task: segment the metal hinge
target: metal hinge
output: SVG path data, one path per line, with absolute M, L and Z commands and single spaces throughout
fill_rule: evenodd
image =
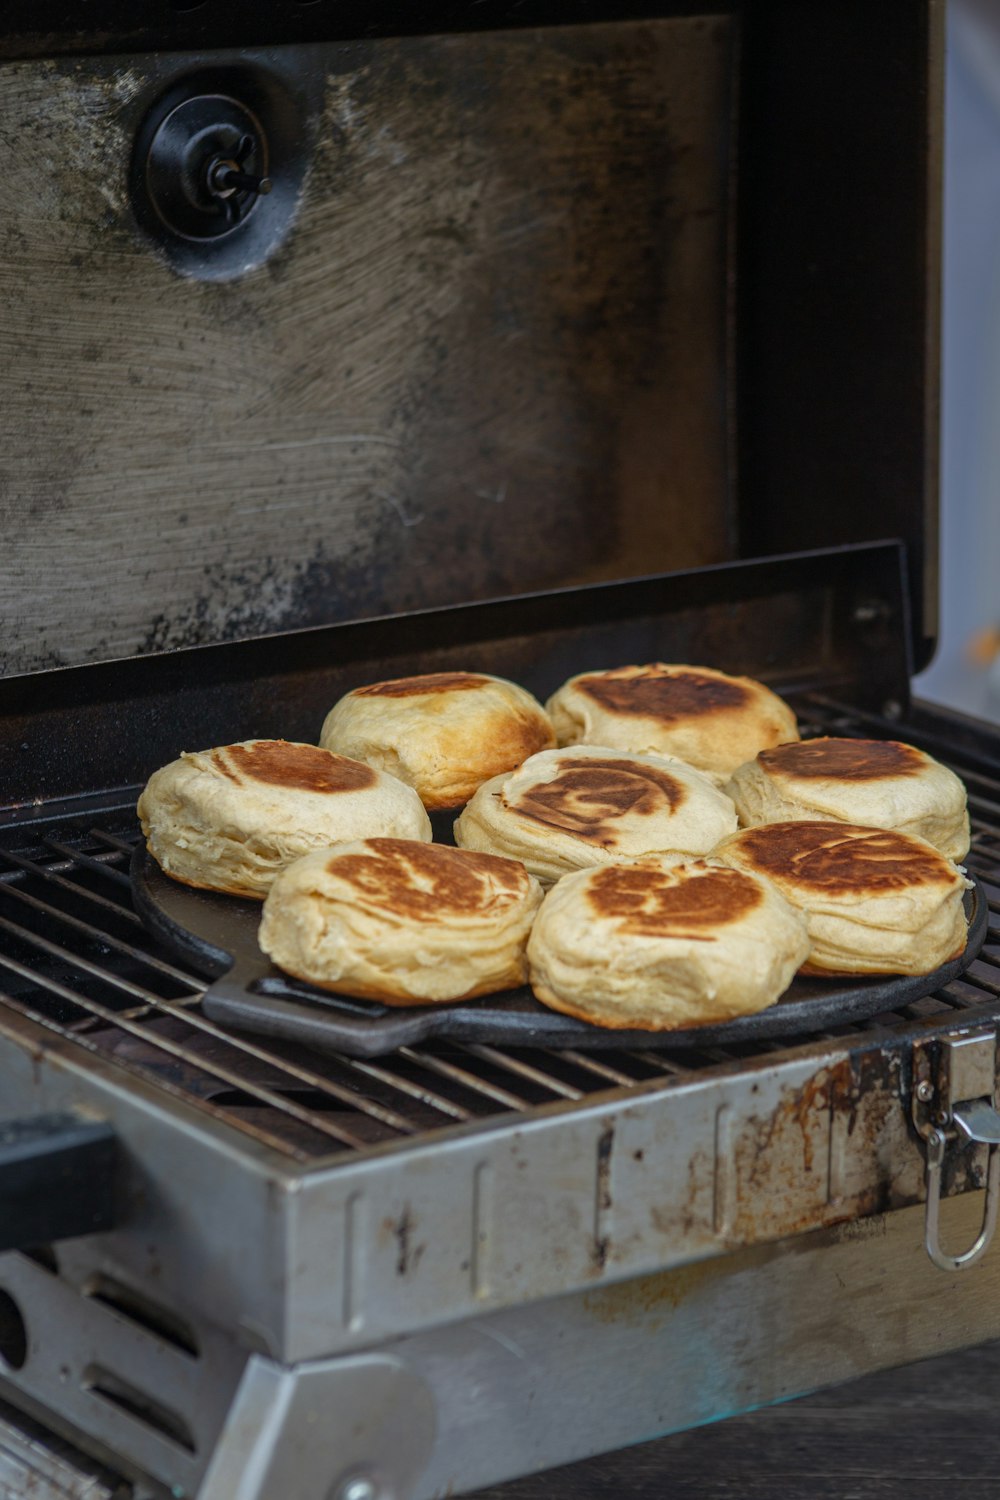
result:
M 913 1122 L 926 1147 L 926 1200 L 925 1247 L 935 1266 L 953 1272 L 969 1268 L 983 1256 L 993 1237 L 1000 1201 L 1000 1117 L 995 1107 L 997 1034 L 993 1028 L 959 1035 L 929 1038 L 914 1045 L 911 1108 Z M 950 1144 L 965 1145 L 971 1141 L 989 1145 L 984 1217 L 979 1236 L 968 1250 L 955 1256 L 941 1248 L 939 1220 L 943 1164 Z

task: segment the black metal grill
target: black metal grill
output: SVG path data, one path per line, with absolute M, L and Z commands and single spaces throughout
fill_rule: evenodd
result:
M 149 1081 L 297 1162 L 312 1164 L 379 1144 L 657 1082 L 681 1081 L 705 1070 L 736 1066 L 743 1057 L 786 1050 L 782 1042 L 690 1051 L 612 1049 L 596 1054 L 435 1043 L 403 1049 L 376 1061 L 314 1055 L 297 1046 L 259 1041 L 225 1031 L 200 1013 L 202 980 L 163 953 L 132 911 L 127 864 L 137 831 L 128 793 L 96 814 L 39 807 L 38 819 L 7 829 L 0 840 L 0 1015 L 11 1009 Z M 991 919 L 988 941 L 966 974 L 936 994 L 890 1014 L 797 1039 L 796 1045 L 866 1033 L 974 1007 L 1000 1008 L 1000 774 L 980 745 L 966 753 L 949 749 L 947 727 L 925 712 L 904 727 L 809 695 L 797 704 L 805 734 L 893 735 L 919 744 L 952 765 L 968 785 L 975 834 L 968 864 L 987 892 Z

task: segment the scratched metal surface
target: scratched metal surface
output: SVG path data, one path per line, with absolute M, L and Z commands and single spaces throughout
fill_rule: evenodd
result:
M 320 81 L 302 121 L 317 143 L 295 224 L 273 260 L 233 283 L 188 281 L 167 267 L 135 227 L 126 189 L 130 142 L 151 101 L 193 62 L 182 55 L 11 64 L 0 70 L 0 135 L 9 174 L 0 244 L 0 393 L 6 437 L 0 477 L 2 672 L 12 674 L 585 580 L 703 564 L 729 556 L 726 304 L 733 22 L 706 17 L 522 32 L 336 44 L 309 52 Z M 280 48 L 241 59 L 301 79 L 304 54 Z

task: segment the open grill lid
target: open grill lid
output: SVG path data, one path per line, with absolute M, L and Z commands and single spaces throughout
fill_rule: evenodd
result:
M 599 4 L 571 26 L 549 5 L 506 7 L 295 6 L 247 8 L 236 53 L 219 6 L 145 8 L 142 30 L 115 4 L 91 4 L 83 32 L 77 7 L 35 5 L 7 18 L 0 72 L 0 125 L 9 143 L 8 230 L 0 256 L 11 352 L 0 374 L 8 438 L 0 517 L 9 541 L 0 568 L 4 676 L 535 590 L 897 536 L 908 544 L 912 661 L 924 663 L 935 632 L 939 6 L 919 4 L 883 14 L 854 0 L 827 6 L 764 0 L 720 10 L 641 5 L 632 21 Z M 285 200 L 272 251 L 244 276 L 175 268 L 142 209 L 140 127 L 175 87 L 222 91 L 231 84 L 255 110 L 271 152 L 272 195 L 247 217 L 247 231 Z M 286 161 L 281 142 L 296 141 L 302 161 Z

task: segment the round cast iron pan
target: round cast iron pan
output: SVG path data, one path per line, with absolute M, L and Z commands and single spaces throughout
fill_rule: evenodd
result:
M 987 901 L 978 885 L 965 896 L 970 935 L 963 955 L 926 976 L 813 980 L 797 977 L 779 1002 L 762 1011 L 724 1023 L 682 1031 L 658 1032 L 601 1028 L 542 1007 L 527 987 L 467 1002 L 403 1009 L 334 995 L 284 975 L 272 966 L 256 944 L 261 903 L 187 887 L 166 877 L 141 843 L 132 857 L 131 876 L 136 909 L 149 929 L 171 952 L 214 981 L 204 994 L 204 1014 L 231 1028 L 305 1044 L 311 1048 L 363 1057 L 377 1056 L 433 1037 L 510 1046 L 588 1049 L 622 1047 L 678 1047 L 711 1046 L 789 1037 L 866 1018 L 920 999 L 952 980 L 972 962 L 984 941 L 988 923 Z

